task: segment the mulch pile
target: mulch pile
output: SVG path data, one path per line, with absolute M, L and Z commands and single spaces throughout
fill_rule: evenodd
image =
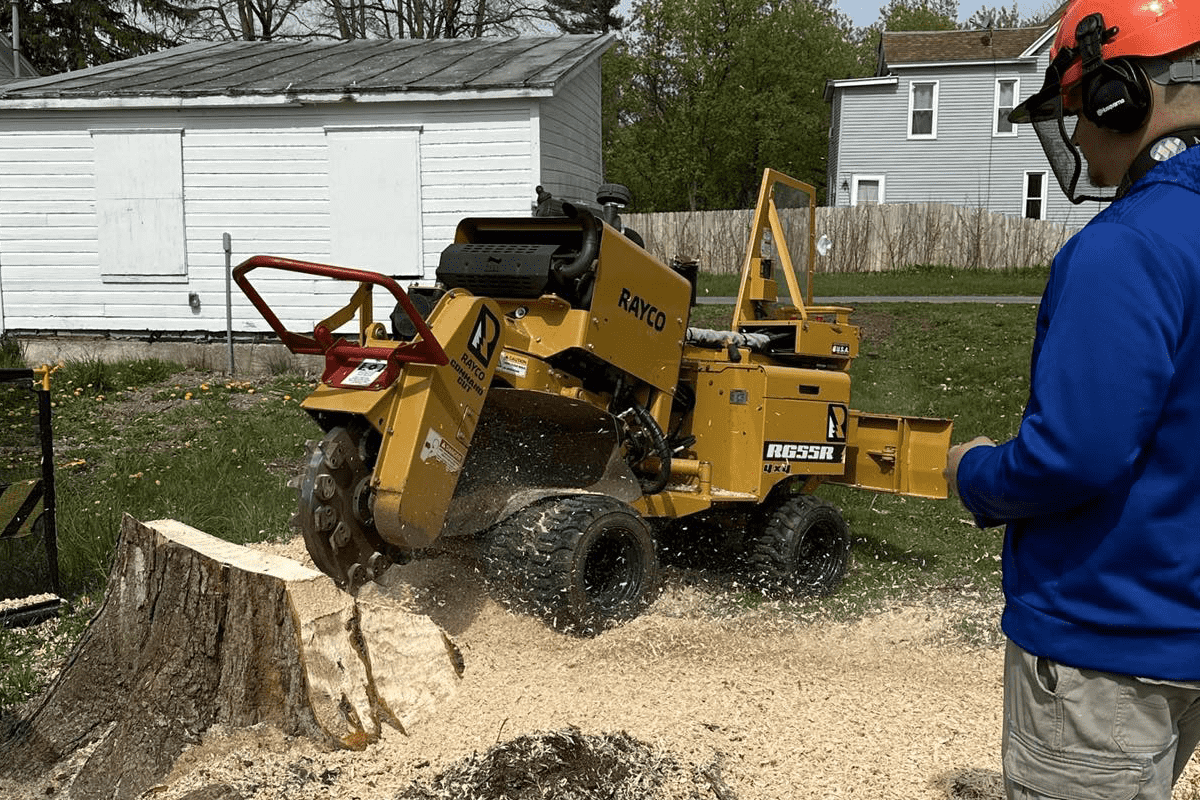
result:
M 691 797 L 737 800 L 721 778 L 719 762 L 702 767 L 684 767 L 674 758 L 622 732 L 588 736 L 573 727 L 558 731 L 527 734 L 494 746 L 482 755 L 472 754 L 431 779 L 418 779 L 395 800 L 652 800 L 657 797 L 680 796 L 679 788 L 687 788 Z

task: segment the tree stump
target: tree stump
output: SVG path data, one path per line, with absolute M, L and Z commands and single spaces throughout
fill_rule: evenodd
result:
M 329 578 L 294 561 L 225 542 L 172 520 L 143 523 L 125 516 L 105 600 L 57 678 L 26 718 L 0 725 L 0 775 L 24 782 L 36 780 L 53 766 L 56 784 L 71 798 L 134 798 L 168 772 L 180 752 L 212 725 L 250 726 L 266 722 L 286 733 L 316 738 L 338 747 L 363 748 L 379 737 L 384 722 L 403 731 L 431 715 L 435 706 L 455 690 L 463 665 L 457 648 L 430 619 L 409 612 L 372 583 L 354 597 L 338 589 Z

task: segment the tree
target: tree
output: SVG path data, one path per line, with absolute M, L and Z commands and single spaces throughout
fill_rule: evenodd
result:
M 196 24 L 184 34 L 186 38 L 210 40 L 234 39 L 247 41 L 270 40 L 307 34 L 312 32 L 301 23 L 301 11 L 309 0 L 218 0 L 214 2 L 202 0 L 192 7 L 196 14 Z
M 890 0 L 887 6 L 882 8 L 880 20 L 884 31 L 946 31 L 958 29 L 958 0 Z
M 141 24 L 117 5 L 103 0 L 18 0 L 18 34 L 22 52 L 42 75 L 47 75 L 89 67 L 153 52 L 178 43 L 170 35 Z M 195 16 L 192 10 L 174 5 L 167 0 L 142 0 L 138 6 L 139 16 L 144 19 L 183 21 Z M 8 18 L 3 20 L 4 30 L 11 35 L 11 15 L 0 15 Z
M 765 166 L 775 167 L 819 187 L 824 186 L 829 110 L 822 97 L 827 79 L 870 74 L 871 55 L 854 38 L 850 21 L 822 0 L 786 0 L 764 3 L 754 0 L 643 0 L 634 4 L 631 29 L 636 34 L 605 56 L 605 101 L 608 107 L 605 129 L 606 178 L 628 185 L 639 211 L 734 208 L 752 205 Z
M 566 34 L 595 34 L 621 30 L 625 24 L 624 18 L 613 13 L 621 0 L 548 0 L 545 9 L 550 21 Z
M 1038 24 L 1037 16 L 1025 17 L 1021 16 L 1017 3 L 1014 1 L 1011 7 L 1002 7 L 994 8 L 986 5 L 977 10 L 968 18 L 963 27 L 967 29 L 1008 29 L 1031 26 Z

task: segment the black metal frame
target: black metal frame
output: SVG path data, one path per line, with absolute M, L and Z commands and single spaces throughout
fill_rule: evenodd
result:
M 42 502 L 43 536 L 48 564 L 48 572 L 51 584 L 48 590 L 56 595 L 61 591 L 58 564 L 56 505 L 51 405 L 50 391 L 42 385 L 35 385 L 36 373 L 33 369 L 3 368 L 0 372 L 0 383 L 13 383 L 26 382 L 37 398 L 39 439 L 41 454 L 41 476 L 36 482 L 34 488 L 13 517 L 0 530 L 0 539 L 13 536 L 33 513 L 39 500 Z M 0 483 L 0 493 L 10 485 Z

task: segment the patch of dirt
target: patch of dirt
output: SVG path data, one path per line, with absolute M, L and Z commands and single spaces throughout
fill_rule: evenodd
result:
M 153 415 L 175 408 L 200 402 L 199 395 L 203 392 L 232 388 L 238 392 L 229 398 L 229 405 L 240 410 L 250 408 L 272 398 L 260 390 L 270 380 L 266 376 L 244 379 L 231 379 L 211 372 L 184 371 L 175 374 L 159 382 L 134 389 L 114 392 L 103 407 L 106 414 L 118 423 L 147 415 Z
M 889 339 L 894 329 L 896 317 L 890 313 L 866 309 L 856 309 L 853 318 L 853 323 L 860 327 L 860 340 L 863 344 L 884 342 Z

